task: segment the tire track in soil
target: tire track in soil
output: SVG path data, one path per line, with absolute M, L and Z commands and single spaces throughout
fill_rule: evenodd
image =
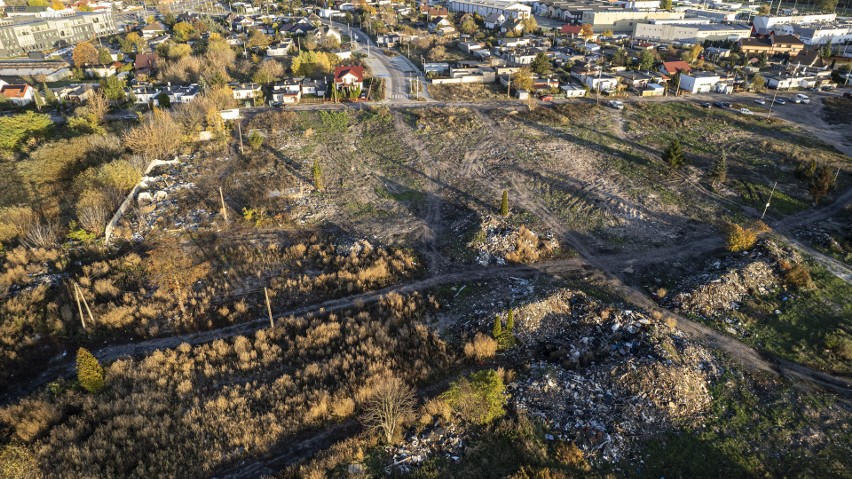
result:
M 443 270 L 446 262 L 438 248 L 438 242 L 442 229 L 442 200 L 440 194 L 444 188 L 441 184 L 440 172 L 436 167 L 437 163 L 427 149 L 418 144 L 410 129 L 405 123 L 398 109 L 392 112 L 395 129 L 405 145 L 417 154 L 420 161 L 422 175 L 427 179 L 425 195 L 426 200 L 423 230 L 423 238 L 426 249 L 428 270 L 434 274 Z

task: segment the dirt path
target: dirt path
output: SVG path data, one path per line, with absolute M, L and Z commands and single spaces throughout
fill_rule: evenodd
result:
M 426 148 L 421 147 L 411 133 L 411 129 L 405 123 L 399 111 L 393 111 L 394 125 L 404 144 L 418 155 L 422 175 L 429 179 L 425 185 L 426 202 L 425 209 L 423 234 L 424 244 L 428 258 L 427 260 L 429 271 L 434 274 L 440 272 L 445 263 L 444 259 L 438 249 L 438 242 L 443 226 L 441 221 L 442 193 L 443 187 L 436 161 Z

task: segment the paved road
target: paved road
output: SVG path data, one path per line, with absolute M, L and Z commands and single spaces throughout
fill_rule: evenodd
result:
M 375 44 L 369 36 L 360 29 L 331 21 L 326 21 L 341 31 L 350 33 L 357 46 L 355 50 L 367 54 L 366 62 L 373 75 L 385 80 L 385 102 L 399 102 L 406 103 L 416 99 L 412 92 L 412 77 L 418 78 L 421 86 L 421 97 L 427 101 L 431 99 L 425 86 L 425 78 L 413 63 L 403 55 L 388 56 Z

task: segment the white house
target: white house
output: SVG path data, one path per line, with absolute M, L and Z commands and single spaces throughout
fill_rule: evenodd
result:
M 161 92 L 161 90 L 150 86 L 137 86 L 128 90 L 131 97 L 135 99 L 134 103 L 157 106 L 159 105 L 157 97 Z
M 566 98 L 573 98 L 582 97 L 586 95 L 586 89 L 580 86 L 569 84 L 564 84 L 559 87 L 561 91 L 565 94 Z
M 266 51 L 266 55 L 270 57 L 282 57 L 286 56 L 293 45 L 293 40 L 289 38 L 285 38 L 280 42 L 269 46 Z
M 239 84 L 231 86 L 232 90 L 233 98 L 239 101 L 242 100 L 251 100 L 260 97 L 262 89 L 261 90 L 261 85 L 253 83 L 249 83 L 247 84 Z
M 291 104 L 300 102 L 302 90 L 300 81 L 293 79 L 274 83 L 273 85 L 271 95 L 271 101 L 276 103 Z
M 714 90 L 715 86 L 720 82 L 721 78 L 718 74 L 707 72 L 683 72 L 680 76 L 680 89 L 693 93 L 708 93 Z
M 167 95 L 171 104 L 177 104 L 188 103 L 194 100 L 198 95 L 200 91 L 198 84 L 192 84 L 184 86 L 173 86 L 169 83 L 166 88 L 162 90 L 162 93 Z
M 34 88 L 27 84 L 9 84 L 4 81 L 0 80 L 0 95 L 4 96 L 10 102 L 17 106 L 25 106 L 34 102 L 36 93 Z

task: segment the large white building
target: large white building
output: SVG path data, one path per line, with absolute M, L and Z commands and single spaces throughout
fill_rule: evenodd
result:
M 658 22 L 653 21 L 649 23 L 637 23 L 632 34 L 636 39 L 667 43 L 673 42 L 690 43 L 701 43 L 707 40 L 737 40 L 750 37 L 751 28 L 743 25 L 733 25 L 713 23 L 680 23 Z
M 98 37 L 112 35 L 118 32 L 110 10 L 97 12 L 77 13 L 52 17 L 19 17 L 0 19 L 0 56 L 5 58 L 24 55 L 30 51 L 44 51 L 71 45 Z
M 790 24 L 778 25 L 774 29 L 777 34 L 783 34 L 796 35 L 806 45 L 820 45 L 830 43 L 839 44 L 848 42 L 852 42 L 852 22 L 829 22 L 827 23 L 795 24 Z
M 605 31 L 610 30 L 616 33 L 632 33 L 636 23 L 654 20 L 667 20 L 684 19 L 684 12 L 616 10 L 606 9 L 604 10 L 590 10 L 582 12 L 580 23 L 591 24 L 595 33 L 601 33 Z
M 530 17 L 532 9 L 529 5 L 509 0 L 450 0 L 447 5 L 449 11 L 476 14 L 485 17 L 492 13 L 504 15 L 506 18 L 519 19 L 525 19 Z
M 755 29 L 755 33 L 762 35 L 767 35 L 776 28 L 781 25 L 792 25 L 797 24 L 802 25 L 807 24 L 833 22 L 836 20 L 836 13 L 829 14 L 798 15 L 792 16 L 776 16 L 770 15 L 762 16 L 760 15 L 752 17 L 753 24 Z

